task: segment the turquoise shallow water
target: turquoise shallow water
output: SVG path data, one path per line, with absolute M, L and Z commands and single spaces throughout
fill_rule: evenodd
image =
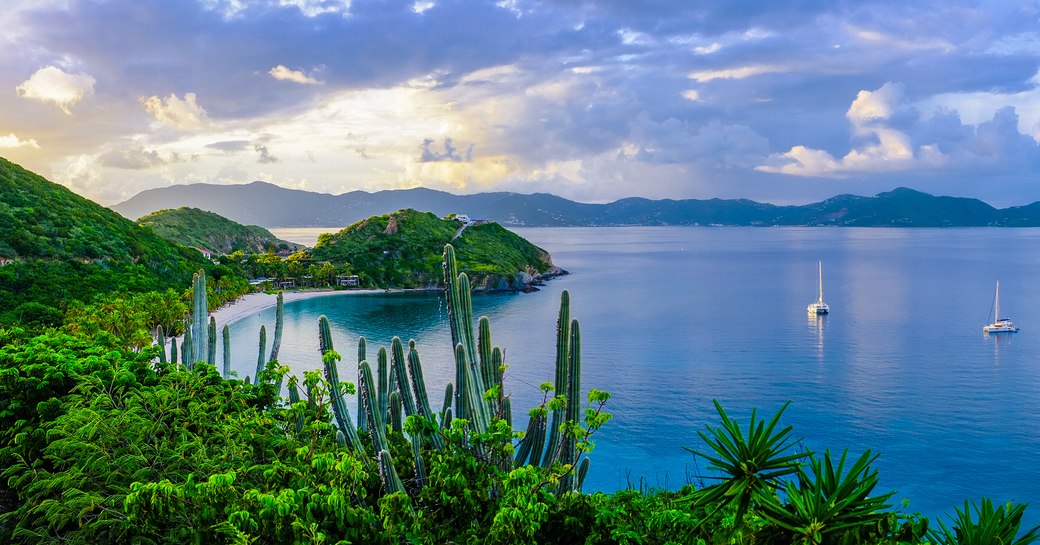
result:
M 793 427 L 806 448 L 880 452 L 881 488 L 897 490 L 895 500 L 909 499 L 908 510 L 936 516 L 979 496 L 1034 503 L 1026 519 L 1040 524 L 1040 346 L 1040 229 L 879 229 L 650 227 L 646 228 L 555 228 L 515 230 L 551 253 L 556 263 L 574 274 L 551 281 L 537 294 L 475 296 L 475 313 L 490 316 L 495 344 L 505 349 L 514 413 L 519 416 L 541 399 L 536 386 L 553 377 L 554 331 L 560 290 L 571 291 L 573 317 L 580 319 L 583 337 L 583 384 L 613 393 L 608 409 L 615 417 L 598 436 L 586 488 L 610 491 L 644 479 L 649 485 L 673 488 L 704 475 L 704 468 L 682 446 L 701 447 L 697 432 L 718 421 L 711 400 L 716 399 L 744 422 L 754 407 L 767 416 L 791 400 L 782 422 Z M 350 358 L 360 334 L 374 345 L 387 345 L 392 335 L 416 339 L 431 392 L 439 392 L 454 374 L 443 300 L 436 294 L 334 295 L 286 304 L 286 331 L 281 360 L 297 371 L 318 368 L 317 317 L 328 314 L 338 350 Z M 238 374 L 254 374 L 259 326 L 273 327 L 273 309 L 231 325 Z M 1001 307 L 1023 330 L 1004 338 L 983 336 L 996 280 L 1001 281 Z M 816 260 L 823 260 L 825 297 L 833 312 L 819 321 L 807 316 L 804 306 L 816 298 Z M 430 393 L 437 406 L 442 395 Z

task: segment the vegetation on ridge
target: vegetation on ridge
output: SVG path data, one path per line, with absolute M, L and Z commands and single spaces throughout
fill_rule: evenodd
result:
M 146 292 L 184 286 L 195 270 L 207 264 L 199 252 L 167 241 L 113 212 L 0 157 L 0 323 L 33 322 L 52 325 L 62 324 L 61 314 L 75 301 L 92 301 L 102 294 L 125 291 Z
M 349 262 L 355 271 L 367 280 L 381 287 L 418 287 L 442 285 L 441 250 L 449 242 L 455 246 L 460 270 L 468 273 L 474 286 L 502 280 L 511 281 L 517 272 L 525 272 L 533 275 L 548 272 L 553 265 L 548 253 L 497 224 L 487 223 L 468 226 L 453 240 L 464 223 L 452 218 L 439 218 L 432 213 L 408 209 L 363 220 L 337 233 L 321 235 L 310 255 L 315 261 Z
M 236 251 L 241 251 L 246 254 L 264 253 L 269 251 L 287 253 L 303 249 L 302 245 L 279 239 L 266 229 L 255 225 L 243 225 L 213 213 L 195 208 L 181 207 L 182 208 L 161 210 L 140 218 L 135 222 L 139 225 L 152 229 L 155 233 L 167 240 L 186 246 L 208 250 L 216 254 L 230 254 Z

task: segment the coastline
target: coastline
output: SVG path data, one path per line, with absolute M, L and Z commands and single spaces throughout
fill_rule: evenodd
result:
M 276 306 L 277 302 L 277 295 L 260 292 L 247 294 L 229 304 L 210 312 L 210 316 L 214 318 L 218 326 L 233 323 L 246 317 L 254 315 L 268 308 Z M 359 290 L 317 290 L 283 291 L 283 299 L 284 303 L 301 300 L 336 295 L 345 295 L 386 293 L 386 290 L 374 289 L 361 289 Z

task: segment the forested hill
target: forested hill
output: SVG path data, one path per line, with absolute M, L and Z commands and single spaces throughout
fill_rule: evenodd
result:
M 247 254 L 262 253 L 272 250 L 276 252 L 293 252 L 303 248 L 302 245 L 279 239 L 266 229 L 255 225 L 244 225 L 227 219 L 217 214 L 195 208 L 182 207 L 177 209 L 166 209 L 145 216 L 137 220 L 137 224 L 151 229 L 166 240 L 220 254 L 229 254 L 237 250 Z
M 321 235 L 311 253 L 313 259 L 329 261 L 338 266 L 345 262 L 368 283 L 384 287 L 423 287 L 443 284 L 442 255 L 445 244 L 450 242 L 456 249 L 459 270 L 468 274 L 475 290 L 522 290 L 541 275 L 551 275 L 563 272 L 554 267 L 548 253 L 498 224 L 486 223 L 463 227 L 463 222 L 452 218 L 439 218 L 433 213 L 408 209 L 363 220 L 337 233 Z
M 21 305 L 33 302 L 32 312 L 50 312 L 62 310 L 73 300 L 92 300 L 100 294 L 119 290 L 140 291 L 184 287 L 205 261 L 199 252 L 170 242 L 107 209 L 0 157 L 0 301 L 0 324 L 16 321 L 18 314 L 29 311 Z
M 368 217 L 406 208 L 426 210 L 440 216 L 458 213 L 511 226 L 596 226 L 663 225 L 822 226 L 899 227 L 1040 226 L 1040 202 L 1026 206 L 997 209 L 977 199 L 935 196 L 903 187 L 873 196 L 840 195 L 817 203 L 795 206 L 781 206 L 742 199 L 685 200 L 630 198 L 602 204 L 580 203 L 549 194 L 524 194 L 500 192 L 459 195 L 423 188 L 370 192 L 355 191 L 338 195 L 286 189 L 262 181 L 245 185 L 196 184 L 147 190 L 112 208 L 130 218 L 136 218 L 153 211 L 172 206 L 190 206 L 211 211 L 238 222 L 273 227 L 337 227 L 354 223 Z

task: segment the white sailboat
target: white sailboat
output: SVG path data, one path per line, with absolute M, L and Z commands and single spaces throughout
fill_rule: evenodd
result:
M 1010 318 L 1001 318 L 999 310 L 999 280 L 996 284 L 994 307 L 994 321 L 984 326 L 983 329 L 984 333 L 1011 333 L 1016 332 L 1020 329 L 1015 326 Z
M 821 315 L 829 313 L 829 305 L 823 301 L 822 276 L 822 260 L 819 263 L 819 296 L 818 300 L 812 303 L 807 306 L 807 312 L 810 314 Z

